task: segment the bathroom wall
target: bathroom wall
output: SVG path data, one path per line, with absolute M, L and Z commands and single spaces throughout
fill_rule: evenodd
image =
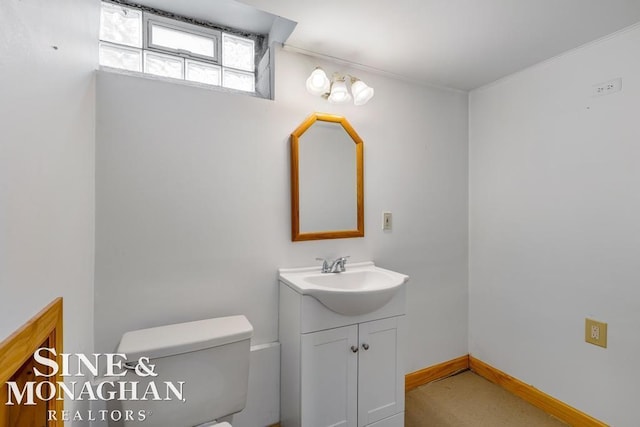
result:
M 94 158 L 95 102 L 94 71 L 97 61 L 98 3 L 79 0 L 59 0 L 55 2 L 40 0 L 3 0 L 0 4 L 0 109 L 1 124 L 0 149 L 0 342 L 56 297 L 64 297 L 64 348 L 66 352 L 93 352 Z M 73 409 L 73 402 L 67 402 L 66 409 Z
M 640 345 L 637 331 L 640 324 L 640 271 L 637 264 L 640 257 L 640 167 L 640 122 L 637 115 L 640 108 L 640 27 L 636 26 L 504 79 L 470 94 L 470 354 L 605 422 L 618 427 L 631 427 L 639 424 L 635 409 L 640 391 L 640 371 L 636 368 Z M 587 316 L 609 323 L 608 349 L 584 343 L 584 320 Z M 592 85 L 622 77 L 622 92 L 593 98 Z
M 412 276 L 408 286 L 409 343 L 406 372 L 467 354 L 467 218 L 468 106 L 466 93 L 411 84 L 282 50 L 276 52 L 275 101 L 102 71 L 97 78 L 96 229 L 95 326 L 96 352 L 114 350 L 123 331 L 203 318 L 245 313 L 255 328 L 254 345 L 278 340 L 278 305 L 277 268 L 318 264 L 313 258 L 351 255 L 350 262 L 369 260 Z M 365 142 L 365 238 L 292 243 L 290 235 L 289 134 L 313 111 L 345 115 Z M 351 71 L 376 88 L 376 97 L 366 106 L 334 106 L 305 92 L 304 81 L 317 64 L 330 71 Z M 394 212 L 393 232 L 381 231 L 382 211 Z

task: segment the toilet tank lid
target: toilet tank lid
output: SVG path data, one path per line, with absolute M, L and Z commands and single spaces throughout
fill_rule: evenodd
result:
M 215 347 L 248 339 L 252 336 L 253 328 L 246 317 L 242 315 L 222 317 L 163 326 L 126 332 L 121 339 L 117 352 L 127 354 L 127 361 L 135 361 L 142 357 L 147 357 L 151 359 L 171 356 Z

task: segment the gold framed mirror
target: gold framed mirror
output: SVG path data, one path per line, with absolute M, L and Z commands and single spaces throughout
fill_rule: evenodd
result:
M 291 135 L 291 179 L 292 241 L 297 241 L 360 237 L 364 237 L 363 147 L 363 141 L 349 123 L 345 117 L 322 113 L 312 113 Z

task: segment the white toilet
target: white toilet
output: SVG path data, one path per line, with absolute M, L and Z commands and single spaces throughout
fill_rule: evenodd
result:
M 149 357 L 155 376 L 142 376 L 132 370 L 118 380 L 137 381 L 138 396 L 143 395 L 153 381 L 162 400 L 154 400 L 152 393 L 147 395 L 148 400 L 125 400 L 118 402 L 123 417 L 116 425 L 123 426 L 184 427 L 201 426 L 231 427 L 223 419 L 244 409 L 247 397 L 250 349 L 250 339 L 254 329 L 245 316 L 239 315 L 170 325 L 128 332 L 123 335 L 116 352 L 127 354 L 127 360 L 134 363 L 141 357 Z M 182 401 L 175 398 L 179 382 L 183 382 L 182 389 Z M 167 382 L 174 386 L 173 392 L 168 388 Z

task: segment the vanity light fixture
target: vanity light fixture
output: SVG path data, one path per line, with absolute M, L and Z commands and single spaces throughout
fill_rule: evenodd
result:
M 346 82 L 344 77 L 336 77 L 332 83 L 330 92 L 328 96 L 328 102 L 335 104 L 341 104 L 350 101 L 352 97 L 347 88 Z
M 310 75 L 306 82 L 306 87 L 308 92 L 314 95 L 321 96 L 326 93 L 329 92 L 331 83 L 327 77 L 325 73 L 321 68 L 317 67 Z
M 306 86 L 307 90 L 310 94 L 323 97 L 331 103 L 338 104 L 346 103 L 353 99 L 354 104 L 358 106 L 366 104 L 374 95 L 374 89 L 369 86 L 358 78 L 350 75 L 342 75 L 338 73 L 334 73 L 331 81 L 322 68 L 317 67 L 306 80 Z

